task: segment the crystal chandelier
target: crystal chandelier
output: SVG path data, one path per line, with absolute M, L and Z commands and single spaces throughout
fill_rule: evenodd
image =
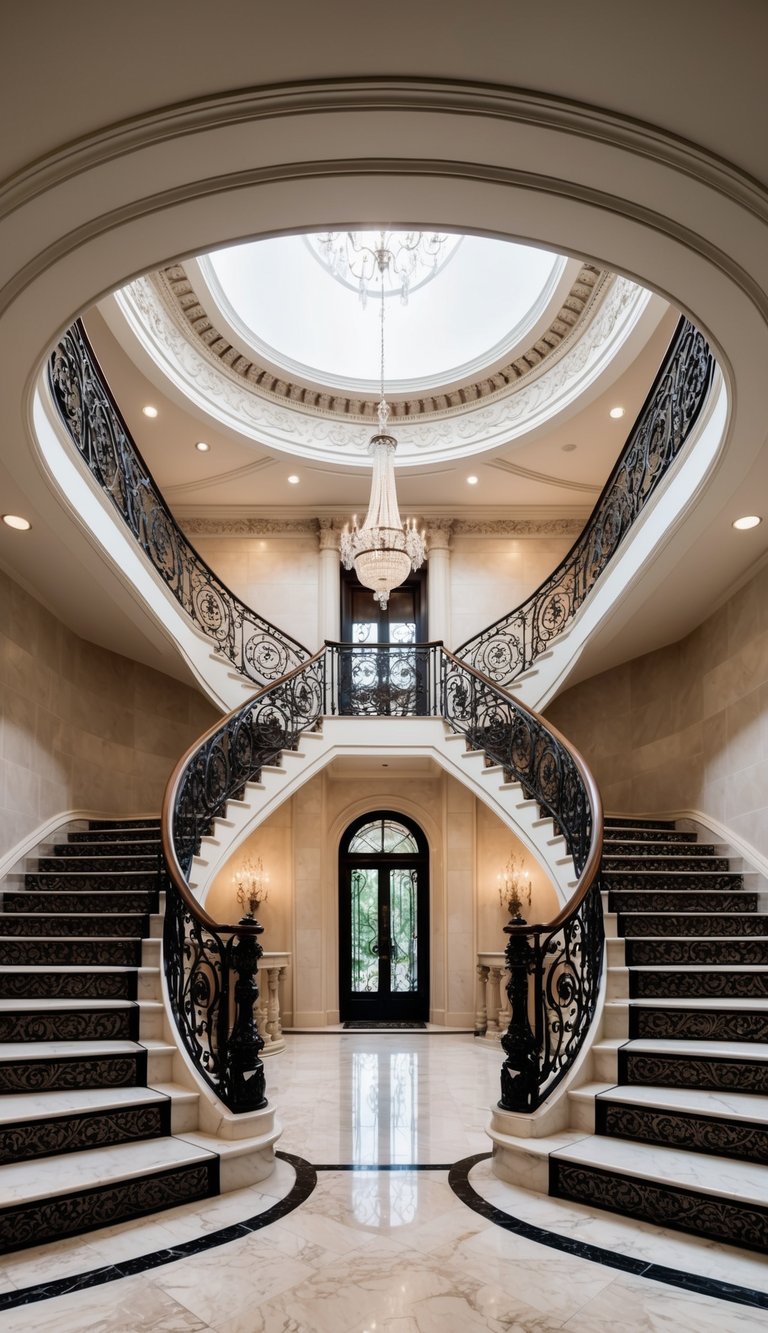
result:
M 395 484 L 394 462 L 397 440 L 388 430 L 390 409 L 384 398 L 384 306 L 385 294 L 384 275 L 394 257 L 383 244 L 386 233 L 382 233 L 376 260 L 381 276 L 380 330 L 380 400 L 378 406 L 378 429 L 369 442 L 369 452 L 373 458 L 373 472 L 368 510 L 363 526 L 359 529 L 355 515 L 351 533 L 346 525 L 341 535 L 341 560 L 347 570 L 354 568 L 362 585 L 371 589 L 382 610 L 386 607 L 391 590 L 405 580 L 409 572 L 420 567 L 426 556 L 425 535 L 416 529 L 415 520 L 403 524 L 400 517 Z
M 450 257 L 462 238 L 439 233 L 380 231 L 376 234 L 365 232 L 327 232 L 308 236 L 307 241 L 314 254 L 333 277 L 348 286 L 357 288 L 362 304 L 366 305 L 369 285 L 378 273 L 388 295 L 399 294 L 402 303 L 407 305 L 409 291 L 425 282 L 436 273 Z

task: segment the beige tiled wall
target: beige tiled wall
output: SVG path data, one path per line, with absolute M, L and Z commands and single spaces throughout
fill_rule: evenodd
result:
M 260 615 L 313 650 L 318 646 L 319 549 L 316 536 L 310 535 L 284 537 L 247 537 L 194 536 L 194 545 L 219 576 L 246 605 L 255 608 Z
M 607 811 L 653 813 L 691 808 L 712 816 L 768 857 L 768 569 L 763 570 L 687 638 L 595 677 L 564 693 L 547 711 L 552 721 L 579 746 L 596 773 Z
M 217 716 L 197 691 L 168 677 L 80 639 L 8 577 L 0 571 L 0 857 L 43 823 L 63 811 L 85 809 L 111 814 L 159 813 L 164 785 L 178 757 Z
M 554 570 L 571 546 L 573 538 L 529 537 L 524 538 L 488 537 L 459 534 L 453 537 L 450 562 L 451 616 L 451 634 L 453 645 L 458 646 L 520 604 Z

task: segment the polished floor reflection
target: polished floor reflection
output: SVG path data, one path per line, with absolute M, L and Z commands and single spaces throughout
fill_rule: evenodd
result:
M 221 1243 L 222 1229 L 271 1210 L 294 1184 L 294 1170 L 282 1161 L 271 1180 L 215 1200 L 0 1260 L 0 1301 L 26 1289 L 33 1298 L 43 1294 L 38 1284 L 73 1279 L 111 1263 L 126 1276 L 1 1312 L 0 1329 L 72 1333 L 126 1333 L 131 1330 L 215 1330 L 220 1333 L 450 1333 L 568 1330 L 589 1333 L 642 1329 L 668 1333 L 741 1333 L 768 1328 L 768 1311 L 645 1280 L 511 1233 L 470 1210 L 449 1186 L 447 1165 L 490 1149 L 484 1130 L 490 1104 L 498 1094 L 499 1052 L 466 1036 L 399 1033 L 378 1036 L 364 1033 L 291 1037 L 286 1052 L 268 1063 L 268 1087 L 285 1127 L 280 1147 L 317 1167 L 317 1185 L 300 1206 L 259 1229 L 242 1230 Z M 569 1240 L 588 1232 L 590 1241 L 621 1253 L 664 1254 L 664 1263 L 768 1292 L 768 1268 L 757 1257 L 714 1247 L 514 1190 L 498 1182 L 483 1162 L 469 1174 L 474 1189 L 512 1215 L 531 1218 Z M 199 1252 L 179 1259 L 177 1247 L 199 1239 Z M 142 1263 L 142 1257 L 160 1251 L 164 1262 Z

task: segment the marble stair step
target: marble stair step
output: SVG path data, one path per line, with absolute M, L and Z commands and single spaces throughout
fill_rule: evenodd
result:
M 687 999 L 656 999 L 623 1001 L 627 1020 L 629 1038 L 654 1039 L 713 1040 L 768 1043 L 768 1000 L 737 999 Z M 612 1007 L 621 1008 L 621 1002 L 612 1002 Z
M 172 1101 L 169 1095 L 143 1087 L 117 1087 L 106 1089 L 82 1089 L 9 1095 L 0 1098 L 0 1165 L 167 1135 L 171 1133 Z
M 693 936 L 699 938 L 714 936 L 738 937 L 747 936 L 762 936 L 768 933 L 768 916 L 756 913 L 719 913 L 713 916 L 706 913 L 679 913 L 623 913 L 618 916 L 617 926 L 618 932 L 627 938 L 642 937 L 678 937 Z
M 628 889 L 633 890 L 659 889 L 666 887 L 682 890 L 687 888 L 703 890 L 713 889 L 732 890 L 740 888 L 743 882 L 742 872 L 691 869 L 659 870 L 648 868 L 625 871 L 603 871 L 602 876 L 604 887 L 614 890 Z
M 718 1242 L 733 1244 L 764 1252 L 768 1251 L 768 1166 L 597 1135 L 584 1138 L 555 1150 L 550 1156 L 550 1194 L 676 1229 L 691 1231 Z
M 605 829 L 628 828 L 646 830 L 651 829 L 655 830 L 676 831 L 675 820 L 659 818 L 644 818 L 631 816 L 609 815 L 604 816 Z
M 768 1095 L 768 1044 L 761 1042 L 711 1039 L 689 1040 L 681 1038 L 635 1038 L 627 1040 L 619 1039 L 611 1052 L 610 1039 L 598 1042 L 595 1047 L 595 1067 L 599 1077 L 610 1078 L 623 1085 L 632 1084 L 691 1087 L 716 1091 L 729 1091 Z
M 127 938 L 103 936 L 97 939 L 91 938 L 41 935 L 30 938 L 11 936 L 4 937 L 0 933 L 0 957 L 7 966 L 61 966 L 70 963 L 77 966 L 98 965 L 138 966 L 141 962 L 143 949 L 146 942 L 140 938 Z
M 93 939 L 101 936 L 140 939 L 148 933 L 148 913 L 95 914 L 71 913 L 56 915 L 0 912 L 0 941 L 4 936 L 41 937 L 76 937 L 82 939 Z M 0 949 L 0 959 L 5 956 Z
M 696 966 L 716 963 L 733 964 L 768 965 L 768 932 L 762 935 L 743 937 L 727 937 L 722 934 L 691 936 L 635 936 L 624 939 L 625 960 L 628 967 L 664 965 Z
M 24 877 L 24 887 L 30 891 L 57 890 L 61 891 L 109 889 L 115 890 L 122 889 L 153 891 L 157 889 L 158 880 L 156 867 L 114 871 L 96 868 L 89 870 L 71 869 L 68 863 L 62 861 L 62 867 L 52 871 L 28 871 Z
M 0 1043 L 0 1093 L 21 1093 L 33 1091 L 65 1090 L 80 1087 L 146 1086 L 148 1081 L 170 1081 L 175 1048 L 162 1040 L 146 1038 L 140 1042 L 120 1039 L 109 1040 L 47 1041 Z
M 159 847 L 161 842 L 159 829 L 129 829 L 121 831 L 101 830 L 85 830 L 69 832 L 67 845 L 84 843 L 95 846 L 102 844 L 109 843 L 122 848 L 128 843 L 144 843 Z
M 768 965 L 738 966 L 734 964 L 714 965 L 698 965 L 687 967 L 658 965 L 654 966 L 634 966 L 627 971 L 630 999 L 676 998 L 687 999 L 747 999 L 768 998 Z
M 8 1252 L 92 1230 L 96 1219 L 102 1227 L 217 1194 L 219 1185 L 219 1159 L 212 1151 L 176 1138 L 164 1137 L 34 1160 L 30 1163 L 10 1164 L 0 1167 L 0 1252 Z
M 655 1087 L 617 1087 L 608 1089 L 596 1084 L 597 1092 L 592 1092 L 594 1130 L 597 1134 L 646 1142 L 696 1152 L 729 1157 L 768 1165 L 768 1098 L 736 1093 L 716 1093 L 704 1090 Z M 585 1088 L 578 1091 L 581 1100 L 587 1100 L 592 1090 Z
M 0 1043 L 25 1043 L 41 1041 L 126 1040 L 139 1040 L 140 1009 L 135 1001 L 113 1000 L 61 1000 L 57 999 L 13 1000 L 0 1000 Z
M 645 870 L 656 873 L 684 871 L 709 871 L 723 873 L 729 873 L 729 858 L 701 853 L 697 845 L 690 845 L 690 851 L 684 855 L 672 852 L 666 853 L 655 852 L 649 855 L 627 854 L 618 854 L 609 847 L 604 851 L 602 864 L 604 872 L 628 873 Z
M 151 852 L 139 853 L 134 855 L 111 853 L 99 855 L 93 852 L 89 854 L 60 854 L 39 856 L 37 866 L 37 873 L 80 871 L 92 872 L 141 870 L 147 872 L 156 871 L 158 863 L 158 854 Z
M 58 999 L 135 1000 L 139 991 L 139 975 L 143 972 L 146 992 L 149 978 L 159 977 L 159 970 L 155 968 L 84 966 L 63 966 L 27 967 L 20 966 L 0 967 L 0 998 L 23 1002 L 32 999 Z
M 2 907 L 5 912 L 26 914 L 47 912 L 61 914 L 84 913 L 107 914 L 113 913 L 147 915 L 158 910 L 158 889 L 112 889 L 104 886 L 97 892 L 90 888 L 78 892 L 75 886 L 60 892 L 53 888 L 39 890 L 13 890 L 2 892 Z
M 625 889 L 610 889 L 607 894 L 608 910 L 619 914 L 651 912 L 672 912 L 676 913 L 697 912 L 721 913 L 756 912 L 758 907 L 758 894 L 739 887 L 736 891 L 716 890 L 701 890 L 694 887 L 682 889 L 664 887 L 657 890 L 646 888 L 641 890 Z
M 696 844 L 696 833 L 669 829 L 645 829 L 618 825 L 604 827 L 604 846 L 609 849 L 614 841 L 650 844 Z
M 630 839 L 624 840 L 606 837 L 604 841 L 604 855 L 610 859 L 627 860 L 641 864 L 647 861 L 674 859 L 684 863 L 689 860 L 717 858 L 721 855 L 714 843 L 684 842 L 635 842 Z

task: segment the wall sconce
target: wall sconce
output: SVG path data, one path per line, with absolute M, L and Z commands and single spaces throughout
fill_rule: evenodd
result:
M 522 918 L 523 896 L 528 910 L 530 910 L 532 898 L 532 885 L 530 877 L 527 878 L 527 887 L 525 882 L 526 860 L 523 855 L 517 856 L 511 852 L 505 868 L 498 876 L 499 899 L 502 907 L 506 907 L 512 918 Z
M 236 900 L 245 913 L 244 919 L 253 919 L 257 908 L 262 903 L 267 901 L 269 892 L 268 887 L 269 876 L 264 872 L 262 860 L 260 856 L 255 862 L 249 857 L 233 873 L 233 882 L 236 893 Z M 246 913 L 246 903 L 248 908 Z

